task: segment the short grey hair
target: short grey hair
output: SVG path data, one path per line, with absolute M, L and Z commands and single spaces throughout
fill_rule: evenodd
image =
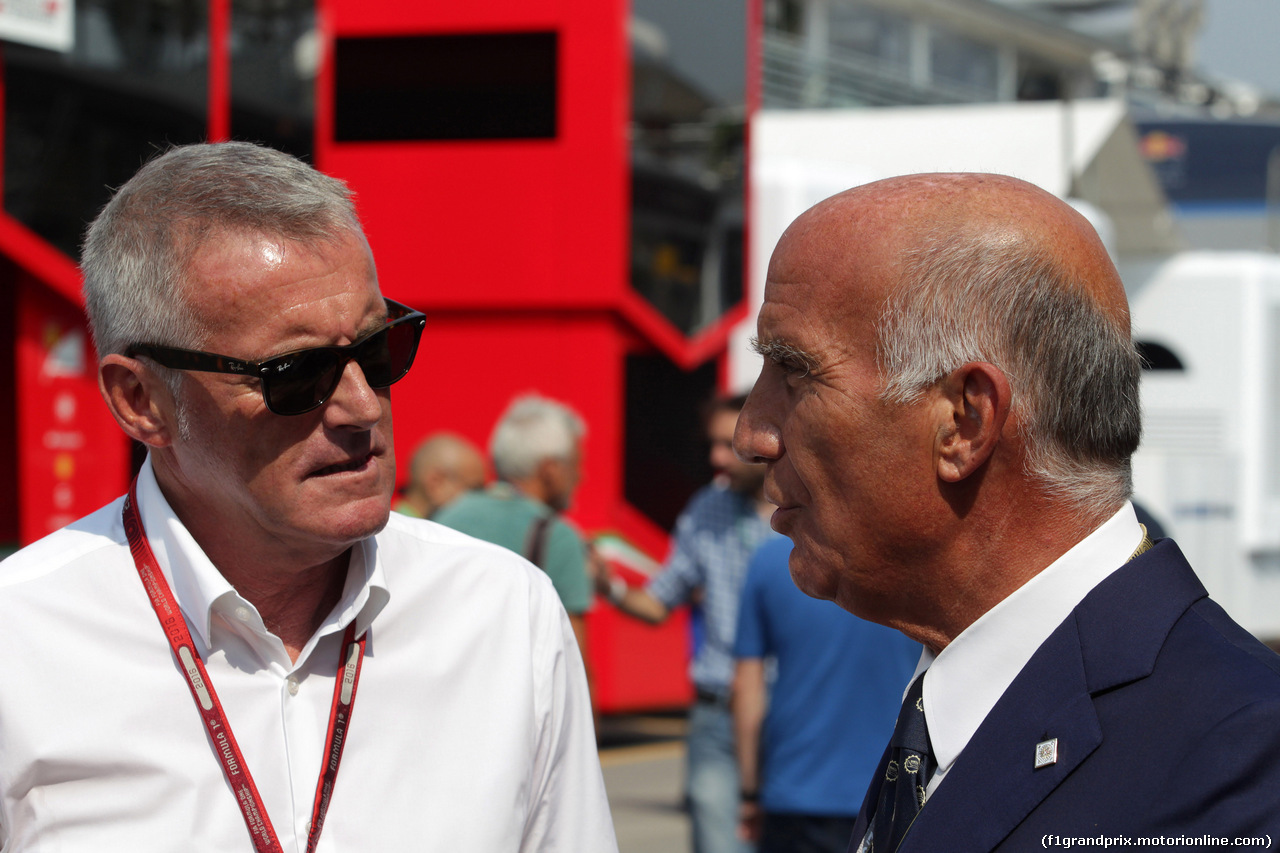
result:
M 262 234 L 312 244 L 333 240 L 350 231 L 362 235 L 349 188 L 342 182 L 327 176 L 290 155 L 251 143 L 225 142 L 177 146 L 146 164 L 117 191 L 89 227 L 82 249 L 84 292 L 93 338 L 99 355 L 124 352 L 132 342 L 185 347 L 200 347 L 205 333 L 191 316 L 186 277 L 188 264 L 203 240 L 220 231 Z
M 1049 492 L 1081 508 L 1115 506 L 1132 494 L 1131 458 L 1141 439 L 1139 388 L 1141 362 L 1126 325 L 1107 315 L 1078 280 L 1033 245 L 1003 235 L 967 237 L 938 234 L 908 258 L 905 282 L 886 302 L 879 324 L 878 360 L 885 383 L 881 397 L 889 402 L 906 403 L 967 362 L 986 361 L 1003 370 L 1010 384 L 1013 410 L 1019 415 L 1027 451 L 1027 472 Z
M 567 459 L 572 455 L 586 431 L 584 422 L 576 412 L 567 406 L 535 394 L 527 394 L 516 398 L 499 420 L 490 439 L 489 452 L 497 477 L 508 481 L 526 479 L 535 473 L 539 464 L 545 459 Z

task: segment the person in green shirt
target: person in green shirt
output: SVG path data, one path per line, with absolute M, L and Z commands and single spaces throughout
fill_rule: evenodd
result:
M 591 586 L 587 569 L 588 551 L 581 535 L 558 515 L 570 506 L 581 475 L 582 447 L 585 425 L 577 413 L 561 403 L 532 394 L 516 398 L 497 423 L 490 441 L 490 456 L 498 481 L 483 490 L 467 492 L 436 512 L 433 520 L 464 533 L 506 547 L 528 558 L 548 574 L 567 612 L 585 660 L 586 650 L 583 616 L 591 603 Z

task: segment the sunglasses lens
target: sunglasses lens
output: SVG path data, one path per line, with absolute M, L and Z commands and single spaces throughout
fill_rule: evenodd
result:
M 343 369 L 349 360 L 355 360 L 359 365 L 369 386 L 376 388 L 385 388 L 395 383 L 407 373 L 413 362 L 422 328 L 422 318 L 408 318 L 408 322 L 398 322 L 391 324 L 350 347 L 321 347 L 300 351 L 263 363 L 263 392 L 268 408 L 280 415 L 303 414 L 323 404 L 332 394 L 340 381 Z
M 339 378 L 338 357 L 332 349 L 318 348 L 294 353 L 287 360 L 271 364 L 270 372 L 263 376 L 264 397 L 270 409 L 280 414 L 300 414 L 321 405 L 335 389 Z
M 377 388 L 387 387 L 398 381 L 406 374 L 413 362 L 421 327 L 421 323 L 404 322 L 394 324 L 371 336 L 362 343 L 356 358 L 370 386 Z
M 375 388 L 387 387 L 397 379 L 393 372 L 392 358 L 390 342 L 393 332 L 397 327 L 387 327 L 361 342 L 354 356 L 361 369 L 368 384 Z

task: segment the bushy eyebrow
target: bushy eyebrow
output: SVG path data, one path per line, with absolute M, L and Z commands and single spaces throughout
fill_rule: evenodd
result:
M 390 311 L 383 310 L 378 317 L 372 319 L 358 330 L 357 335 L 357 341 L 375 333 L 384 327 L 387 323 L 390 317 Z
M 753 336 L 750 341 L 750 345 L 753 350 L 767 360 L 777 364 L 802 368 L 806 375 L 818 368 L 820 363 L 817 357 L 805 350 L 793 344 L 778 339 L 762 340 Z

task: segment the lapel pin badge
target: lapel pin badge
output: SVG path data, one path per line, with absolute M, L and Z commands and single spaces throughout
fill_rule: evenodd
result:
M 1036 744 L 1034 765 L 1035 769 L 1040 769 L 1055 764 L 1058 759 L 1058 738 L 1053 738 Z

